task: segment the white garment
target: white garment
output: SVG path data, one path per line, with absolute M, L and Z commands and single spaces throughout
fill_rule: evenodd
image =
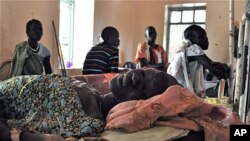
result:
M 42 44 L 43 43 L 38 43 L 39 47 L 40 47 L 38 53 L 37 51 L 37 55 L 43 58 L 45 58 L 49 56 L 51 56 L 49 49 Z
M 161 54 L 158 50 L 154 49 L 153 50 L 155 54 L 156 54 L 158 59 L 157 58 L 157 62 L 154 63 L 159 63 L 159 64 L 163 62 L 161 56 Z M 146 50 L 146 58 L 149 62 L 150 58 L 150 46 L 147 45 Z
M 187 47 L 185 51 L 178 52 L 170 63 L 169 68 L 168 66 L 167 73 L 168 73 L 174 77 L 175 77 L 178 82 L 186 88 L 193 92 L 197 95 L 203 95 L 205 90 L 204 81 L 203 66 L 196 61 L 191 62 L 187 64 L 187 57 L 192 56 L 197 56 L 204 55 L 204 53 L 203 51 L 198 45 L 194 44 L 188 47 Z M 186 55 L 185 53 L 186 50 Z
M 154 49 L 154 51 L 157 56 L 157 62 L 155 63 L 162 63 L 163 62 L 161 57 L 161 53 L 158 51 Z

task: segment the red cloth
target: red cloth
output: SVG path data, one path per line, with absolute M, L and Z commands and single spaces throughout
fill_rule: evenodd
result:
M 106 129 L 123 129 L 128 132 L 134 132 L 149 128 L 153 125 L 162 125 L 174 127 L 179 128 L 190 129 L 196 131 L 205 130 L 205 141 L 229 141 L 229 124 L 242 124 L 240 120 L 236 115 L 231 113 L 224 107 L 213 106 L 213 105 L 207 103 L 203 100 L 193 94 L 186 89 L 178 85 L 176 85 L 168 88 L 163 94 L 155 96 L 149 99 L 145 100 L 135 100 L 121 103 L 112 108 L 107 118 L 107 122 Z M 159 120 L 160 117 L 164 117 L 164 120 Z

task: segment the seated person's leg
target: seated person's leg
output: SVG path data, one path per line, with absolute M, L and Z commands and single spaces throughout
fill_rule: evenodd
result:
M 0 140 L 3 141 L 11 141 L 11 137 L 10 139 L 11 134 L 10 129 L 7 124 L 7 123 L 4 119 L 0 119 Z

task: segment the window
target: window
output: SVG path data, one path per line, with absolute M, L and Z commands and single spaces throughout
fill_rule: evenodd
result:
M 72 0 L 61 0 L 60 3 L 60 15 L 59 32 L 59 38 L 61 45 L 62 54 L 64 62 L 70 61 L 72 60 L 72 56 L 73 48 L 72 49 L 73 44 L 72 39 L 73 35 L 72 30 L 73 32 L 73 11 L 74 1 Z
M 65 65 L 67 69 L 72 68 L 82 68 L 85 57 L 87 53 L 93 45 L 93 41 L 94 7 L 94 0 L 60 0 L 60 10 L 59 39 L 61 44 L 61 48 Z
M 204 3 L 191 3 L 193 4 L 173 5 L 169 7 L 166 7 L 166 11 L 168 11 L 168 16 L 166 17 L 167 21 L 167 31 L 165 34 L 167 38 L 166 39 L 166 49 L 168 53 L 169 60 L 171 60 L 175 54 L 179 49 L 182 43 L 184 30 L 190 25 L 192 24 L 196 24 L 201 26 L 205 29 L 206 11 L 206 4 Z

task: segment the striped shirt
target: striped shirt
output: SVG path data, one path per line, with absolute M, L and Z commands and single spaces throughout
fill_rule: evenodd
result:
M 119 51 L 117 47 L 111 45 L 107 45 L 99 44 L 95 46 L 91 48 L 91 49 L 87 54 L 83 67 L 82 74 L 95 74 L 108 73 L 112 72 L 117 73 L 118 71 L 119 56 Z

